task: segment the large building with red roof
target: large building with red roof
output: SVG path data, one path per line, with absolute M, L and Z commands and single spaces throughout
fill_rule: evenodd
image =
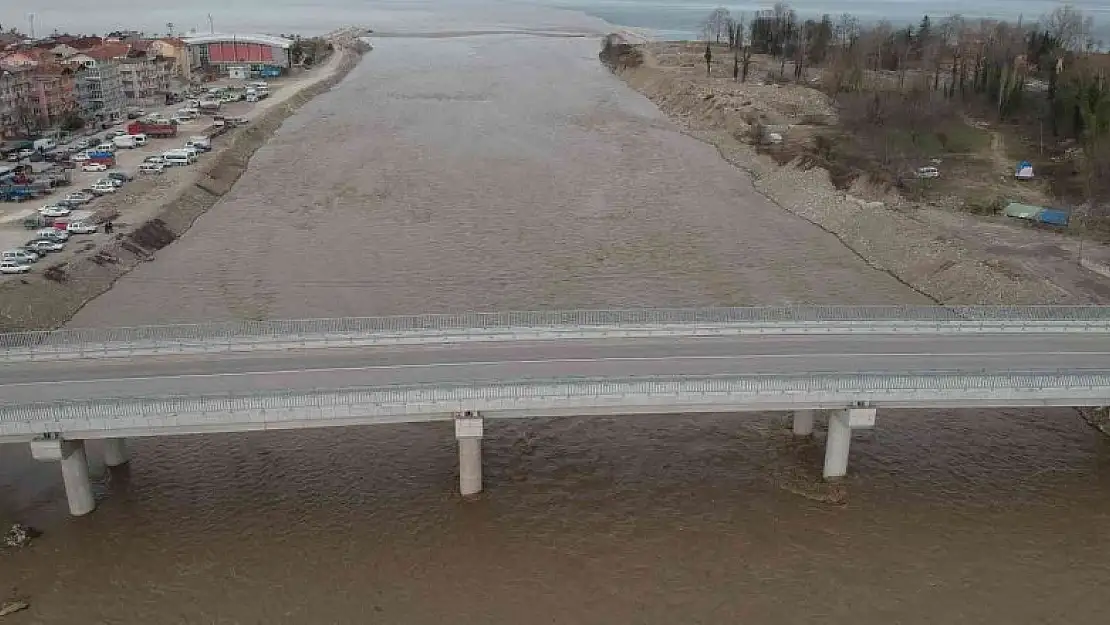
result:
M 191 66 L 205 72 L 221 74 L 235 73 L 242 75 L 271 75 L 284 72 L 291 66 L 290 50 L 295 42 L 291 39 L 268 35 L 246 34 L 214 34 L 187 38 L 183 41 L 187 47 Z

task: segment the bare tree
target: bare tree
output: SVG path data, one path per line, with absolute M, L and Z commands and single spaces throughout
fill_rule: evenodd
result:
M 1058 41 L 1063 48 L 1073 51 L 1079 51 L 1086 50 L 1091 43 L 1091 34 L 1093 30 L 1093 16 L 1088 16 L 1071 4 L 1066 4 L 1041 17 L 1041 27 Z
M 709 16 L 706 20 L 704 27 L 707 42 L 712 37 L 716 43 L 720 43 L 722 37 L 730 31 L 732 22 L 729 12 L 725 7 L 717 7 Z
M 37 113 L 32 106 L 24 104 L 14 107 L 12 111 L 11 118 L 13 127 L 24 136 L 31 136 L 41 128 L 42 121 Z

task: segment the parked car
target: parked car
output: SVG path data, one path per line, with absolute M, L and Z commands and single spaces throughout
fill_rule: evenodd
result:
M 98 232 L 99 228 L 96 223 L 79 220 L 75 220 L 67 224 L 66 228 L 66 232 L 72 234 L 92 234 Z
M 13 249 L 1 252 L 0 253 L 0 262 L 7 261 L 14 261 L 25 264 L 33 264 L 39 260 L 39 256 L 33 252 L 20 249 Z
M 58 205 L 48 205 L 39 209 L 39 212 L 42 216 L 55 218 L 60 217 L 65 217 L 71 214 L 71 209 L 67 207 Z
M 78 150 L 84 150 L 89 148 L 91 144 L 88 139 L 80 139 L 74 142 L 73 147 Z
M 95 197 L 87 193 L 80 191 L 70 193 L 63 197 L 59 204 L 71 205 L 81 205 L 89 202 Z
M 93 184 L 107 183 L 112 185 L 117 189 L 122 187 L 126 183 L 123 181 L 115 178 L 107 177 L 98 180 Z
M 90 160 L 90 158 L 86 152 L 79 152 L 71 156 L 70 160 L 76 163 L 81 163 L 86 162 Z
M 87 163 L 81 166 L 82 171 L 89 172 L 101 172 L 109 170 L 106 164 L 100 163 Z
M 28 263 L 24 263 L 14 259 L 5 259 L 0 262 L 0 274 L 18 274 L 29 273 L 31 270 L 31 265 Z
M 117 171 L 116 171 L 106 173 L 106 178 L 123 183 L 131 181 L 132 177 L 126 173 Z
M 160 174 L 164 172 L 165 166 L 160 163 L 147 162 L 141 164 L 137 170 L 142 174 Z
M 41 252 L 44 253 L 57 252 L 63 250 L 65 246 L 63 242 L 45 239 L 37 239 L 27 243 L 25 247 L 37 253 Z
M 23 149 L 18 152 L 18 158 L 20 159 L 29 158 L 36 154 L 36 151 L 32 149 Z
M 157 155 L 151 156 L 145 158 L 143 162 L 146 163 L 163 165 L 165 164 L 164 157 Z
M 102 180 L 95 183 L 91 188 L 94 193 L 100 195 L 115 193 L 117 190 L 117 185 L 108 180 Z
M 70 235 L 67 231 L 56 228 L 43 228 L 36 232 L 36 238 L 56 240 L 63 242 L 68 241 Z

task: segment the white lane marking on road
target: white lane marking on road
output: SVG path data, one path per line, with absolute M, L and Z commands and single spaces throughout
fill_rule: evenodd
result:
M 361 371 L 418 369 L 465 367 L 552 364 L 573 364 L 619 362 L 654 362 L 692 360 L 699 361 L 769 359 L 789 359 L 831 357 L 838 358 L 873 357 L 922 357 L 926 358 L 949 357 L 965 358 L 970 357 L 1074 356 L 1110 356 L 1110 352 L 991 352 L 969 353 L 830 353 L 717 355 L 660 357 L 632 357 L 553 359 L 510 361 L 479 361 L 365 366 L 210 373 L 181 374 L 161 376 L 141 376 L 117 378 L 100 378 L 80 380 L 53 380 L 0 384 L 0 388 L 28 386 L 41 386 L 71 384 L 95 384 L 157 380 L 192 379 L 324 373 L 335 373 Z

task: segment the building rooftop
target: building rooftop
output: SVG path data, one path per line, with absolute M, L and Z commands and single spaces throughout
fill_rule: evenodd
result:
M 104 61 L 123 58 L 127 56 L 130 50 L 130 45 L 123 43 L 105 43 L 100 46 L 86 50 L 83 54 L 100 61 Z
M 201 45 L 211 43 L 239 42 L 266 45 L 287 49 L 293 45 L 294 41 L 283 37 L 269 35 L 255 34 L 228 34 L 218 33 L 214 34 L 185 38 L 184 41 L 186 45 Z

